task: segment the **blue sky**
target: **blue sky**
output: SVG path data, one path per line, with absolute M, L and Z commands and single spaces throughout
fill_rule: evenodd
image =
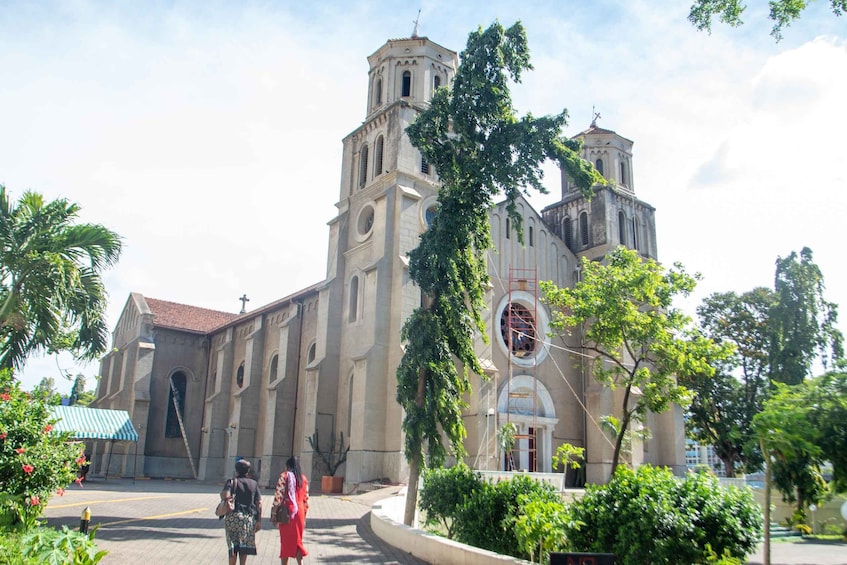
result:
M 633 168 L 637 196 L 657 207 L 658 257 L 665 263 L 679 262 L 704 276 L 695 296 L 681 305 L 690 311 L 708 293 L 772 285 L 775 259 L 808 245 L 825 275 L 828 299 L 847 307 L 847 269 L 842 263 L 843 223 L 847 217 L 847 169 L 844 165 L 847 107 L 847 18 L 832 16 L 823 0 L 814 3 L 777 45 L 770 36 L 766 2 L 751 0 L 742 29 L 715 24 L 712 35 L 698 32 L 687 22 L 688 1 L 440 2 L 265 2 L 33 2 L 0 0 L 0 178 L 14 197 L 29 189 L 81 203 L 84 221 L 102 223 L 124 236 L 125 251 L 119 265 L 105 274 L 113 326 L 131 290 L 162 299 L 237 312 L 245 292 L 253 309 L 324 279 L 328 222 L 334 217 L 339 194 L 341 139 L 365 119 L 367 59 L 386 39 L 409 36 L 420 7 L 419 34 L 460 52 L 470 30 L 498 19 L 506 26 L 520 19 L 526 27 L 535 68 L 512 90 L 517 110 L 538 115 L 570 110 L 569 135 L 588 127 L 595 107 L 601 125 L 635 141 Z M 52 375 L 64 393 L 71 385 L 58 378 L 57 367 L 94 378 L 98 366 L 75 367 L 69 359 L 34 358 L 20 376 L 27 388 Z M 547 184 L 551 194 L 531 198 L 538 210 L 559 198 L 558 174 L 550 167 Z

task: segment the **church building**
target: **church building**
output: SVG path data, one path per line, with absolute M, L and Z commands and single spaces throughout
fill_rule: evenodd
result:
M 236 457 L 249 458 L 261 485 L 273 486 L 288 456 L 297 455 L 313 481 L 326 472 L 312 444 L 326 452 L 332 439 L 350 449 L 338 472 L 348 487 L 372 480 L 406 481 L 409 473 L 403 452 L 402 410 L 396 400 L 396 371 L 403 353 L 401 327 L 422 298 L 408 274 L 408 256 L 437 209 L 438 173 L 411 144 L 405 131 L 438 88 L 451 84 L 459 61 L 457 53 L 423 37 L 389 40 L 370 56 L 365 120 L 344 138 L 336 217 L 331 219 L 325 280 L 249 312 L 226 313 L 131 293 L 114 330 L 112 350 L 102 359 L 95 408 L 128 410 L 140 438 L 137 446 L 96 442 L 91 448 L 92 474 L 221 480 L 231 474 Z M 583 141 L 582 154 L 610 181 L 586 201 L 563 174 L 561 200 L 538 213 L 522 198 L 516 203 L 523 220 L 524 242 L 519 242 L 502 203 L 489 212 L 494 247 L 489 251 L 488 344 L 480 339 L 476 350 L 486 374 L 472 376 L 473 389 L 465 413 L 467 463 L 475 469 L 551 472 L 551 457 L 564 442 L 586 448 L 585 481 L 604 482 L 610 474 L 613 445 L 595 422 L 618 407 L 618 396 L 592 379 L 590 358 L 548 336 L 550 315 L 540 298 L 538 280 L 551 280 L 561 287 L 573 285 L 579 278 L 579 257 L 598 259 L 620 244 L 636 250 L 645 258 L 657 258 L 654 207 L 636 198 L 631 141 L 594 123 L 577 136 Z M 684 427 L 680 408 L 648 418 L 651 438 L 632 445 L 631 460 L 684 469 Z M 506 422 L 517 425 L 516 445 L 510 454 L 499 453 L 496 433 Z

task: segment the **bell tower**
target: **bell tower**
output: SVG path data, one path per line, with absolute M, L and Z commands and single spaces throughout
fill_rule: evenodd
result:
M 403 454 L 402 411 L 396 400 L 396 370 L 402 356 L 401 328 L 413 309 L 420 304 L 420 290 L 409 280 L 407 253 L 417 246 L 435 205 L 438 188 L 437 172 L 411 144 L 405 130 L 426 106 L 437 88 L 450 84 L 459 62 L 456 53 L 422 37 L 389 40 L 368 58 L 368 87 L 364 122 L 344 138 L 337 217 L 331 220 L 326 282 L 320 292 L 315 361 L 308 368 L 315 372 L 306 392 L 306 405 L 315 408 L 306 417 L 306 430 L 317 430 L 323 443 L 342 432 L 350 450 L 342 472 L 347 483 L 387 476 L 398 482 L 408 475 Z M 309 469 L 311 446 L 303 444 L 303 462 Z
M 583 198 L 566 174 L 562 170 L 562 200 L 544 209 L 541 214 L 545 221 L 576 255 L 598 260 L 619 245 L 636 250 L 644 257 L 657 259 L 655 220 L 655 208 L 636 197 L 632 161 L 633 142 L 611 130 L 600 128 L 594 119 L 589 128 L 573 137 L 582 141 L 582 158 L 592 163 L 605 178 L 608 184 L 594 186 L 595 194 L 590 201 Z

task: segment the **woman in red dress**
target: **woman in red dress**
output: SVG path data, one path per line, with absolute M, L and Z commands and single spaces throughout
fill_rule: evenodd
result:
M 282 565 L 287 565 L 289 558 L 296 558 L 298 565 L 308 553 L 303 544 L 303 536 L 308 505 L 308 481 L 301 471 L 299 458 L 292 456 L 286 461 L 286 470 L 280 475 L 274 497 L 274 508 L 283 505 L 287 509 L 290 520 L 284 524 L 277 524 L 280 534 L 280 557 Z M 277 515 L 273 511 L 272 516 Z

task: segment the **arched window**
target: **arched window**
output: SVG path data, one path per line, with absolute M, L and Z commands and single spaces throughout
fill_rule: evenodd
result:
M 358 317 L 358 308 L 359 280 L 358 276 L 352 276 L 349 287 L 349 299 L 348 322 L 355 322 Z
M 242 388 L 244 385 L 244 374 L 245 370 L 244 365 L 244 361 L 239 366 L 237 370 L 236 377 L 236 384 L 238 388 Z
M 627 187 L 629 183 L 628 180 L 626 161 L 623 158 L 620 163 L 620 184 Z
M 581 241 L 582 246 L 587 246 L 589 243 L 588 220 L 587 212 L 582 212 L 579 217 L 579 226 Z
M 632 223 L 632 234 L 633 232 L 632 240 L 633 246 L 632 244 L 633 249 L 639 250 L 638 249 L 639 240 L 638 235 L 638 224 L 637 219 L 633 216 Z
M 505 227 L 506 225 L 506 231 L 505 235 L 506 239 L 510 239 L 511 225 L 511 223 L 510 218 L 507 217 Z
M 569 250 L 573 250 L 573 230 L 572 221 L 570 217 L 566 217 L 563 222 L 563 234 L 565 243 Z
M 619 211 L 618 214 L 619 241 L 620 245 L 626 245 L 626 228 L 625 215 L 623 211 Z
M 603 160 L 599 157 L 595 162 L 595 167 L 598 172 L 602 175 L 604 175 L 604 169 Z
M 383 162 L 384 142 L 384 138 L 380 135 L 377 139 L 375 149 L 375 154 L 374 177 L 379 176 L 383 174 Z
M 366 183 L 367 179 L 368 166 L 369 150 L 367 145 L 364 145 L 361 150 L 359 168 L 359 188 L 363 187 Z
M 528 229 L 528 243 L 530 247 L 534 247 L 534 230 L 533 226 L 529 226 Z
M 382 79 L 378 78 L 375 83 L 374 90 L 374 104 L 377 106 L 382 103 Z
M 405 97 L 409 97 L 411 94 L 411 76 L 412 76 L 410 71 L 404 71 L 402 75 L 402 83 L 401 96 Z
M 440 76 L 436 74 L 434 77 L 433 82 L 434 89 L 440 88 L 441 84 L 441 80 Z
M 269 370 L 268 382 L 273 383 L 277 379 L 278 375 L 278 361 L 279 363 L 278 355 L 275 354 L 272 358 L 270 363 Z
M 165 437 L 170 438 L 174 438 L 181 437 L 181 433 L 179 419 L 184 417 L 186 386 L 186 375 L 182 372 L 176 372 L 169 379 L 168 407 L 165 430 Z

